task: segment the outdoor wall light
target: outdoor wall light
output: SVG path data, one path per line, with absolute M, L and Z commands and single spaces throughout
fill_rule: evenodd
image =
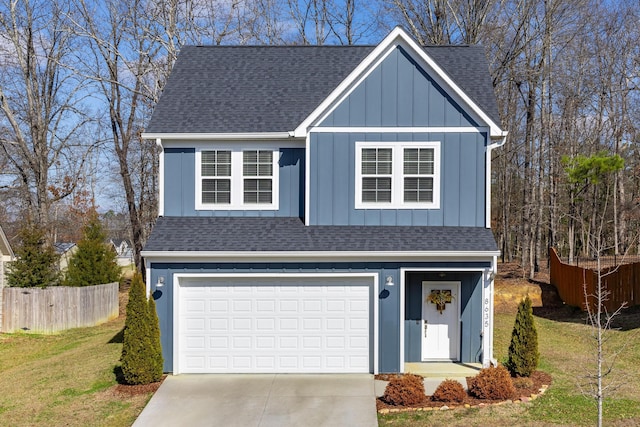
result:
M 393 279 L 391 276 L 387 276 L 386 279 L 386 286 L 394 286 Z
M 164 276 L 159 276 L 158 279 L 156 286 L 156 288 L 162 288 L 164 286 L 165 278 Z
M 489 281 L 493 281 L 495 278 L 495 272 L 492 270 L 488 270 L 487 273 L 487 280 Z

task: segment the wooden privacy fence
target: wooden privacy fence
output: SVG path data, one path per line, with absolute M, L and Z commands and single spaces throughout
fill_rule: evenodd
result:
M 118 282 L 100 285 L 81 287 L 69 287 L 57 286 L 44 289 L 36 288 L 3 288 L 3 303 L 2 332 L 15 332 L 20 330 L 28 332 L 48 334 L 72 328 L 94 326 L 116 318 L 119 316 Z
M 595 308 L 595 294 L 597 283 L 597 271 L 590 269 L 564 264 L 559 258 L 555 249 L 550 248 L 550 282 L 556 288 L 561 299 L 567 304 L 586 309 L 585 296 L 585 286 L 591 308 Z M 604 304 L 608 311 L 616 310 L 625 302 L 629 306 L 640 305 L 640 263 L 633 263 L 606 268 L 601 270 L 603 287 L 609 294 Z

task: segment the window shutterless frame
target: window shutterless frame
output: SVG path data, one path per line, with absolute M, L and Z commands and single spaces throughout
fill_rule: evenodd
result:
M 279 152 L 278 148 L 257 146 L 248 148 L 242 148 L 217 144 L 210 144 L 197 148 L 195 155 L 196 183 L 195 210 L 277 210 L 279 206 Z
M 359 141 L 355 143 L 355 209 L 438 209 L 440 205 L 441 143 L 437 141 L 423 142 L 419 141 L 395 142 Z

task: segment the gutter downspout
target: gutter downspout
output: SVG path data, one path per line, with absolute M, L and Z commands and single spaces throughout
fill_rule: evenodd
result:
M 508 132 L 503 130 L 501 135 L 497 141 L 491 144 L 486 147 L 486 168 L 485 166 L 486 175 L 485 179 L 486 185 L 486 196 L 485 219 L 485 228 L 491 228 L 491 158 L 492 150 L 501 147 L 506 143 Z

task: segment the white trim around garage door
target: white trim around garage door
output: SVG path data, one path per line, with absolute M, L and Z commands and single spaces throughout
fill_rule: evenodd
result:
M 369 348 L 373 353 L 373 373 L 378 374 L 378 365 L 379 353 L 378 349 L 379 311 L 377 298 L 379 285 L 379 273 L 175 273 L 173 280 L 173 374 L 179 374 L 178 362 L 179 358 L 179 343 L 180 317 L 179 313 L 180 301 L 180 282 L 186 279 L 221 279 L 228 278 L 235 279 L 248 278 L 252 279 L 267 278 L 299 279 L 310 278 L 370 278 L 372 287 L 370 306 L 373 306 L 373 316 L 371 333 L 373 334 L 372 341 L 373 348 Z

